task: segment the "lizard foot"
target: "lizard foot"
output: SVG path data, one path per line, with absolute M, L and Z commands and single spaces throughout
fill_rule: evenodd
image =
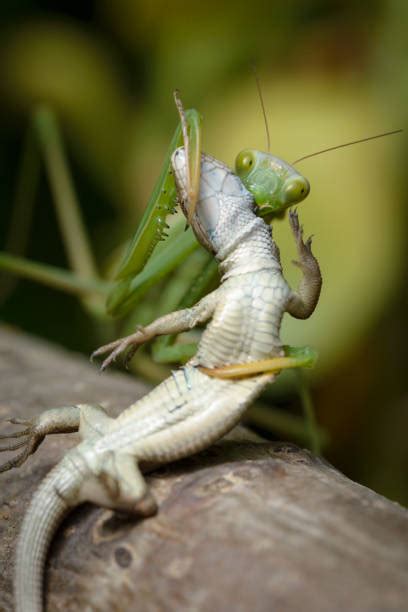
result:
M 125 366 L 127 367 L 139 346 L 145 342 L 146 338 L 143 332 L 143 327 L 139 327 L 135 333 L 102 346 L 95 350 L 91 355 L 90 360 L 93 362 L 94 358 L 109 352 L 110 354 L 104 360 L 101 365 L 100 370 L 102 371 L 112 364 L 121 353 L 127 352 L 125 359 Z
M 148 490 L 143 497 L 134 505 L 134 509 L 135 514 L 145 518 L 155 515 L 157 513 L 158 509 L 157 503 L 152 494 Z
M 10 460 L 0 465 L 0 473 L 22 465 L 30 455 L 34 453 L 45 437 L 45 433 L 37 426 L 37 419 L 30 420 L 18 419 L 15 418 L 6 420 L 10 423 L 17 425 L 23 425 L 27 428 L 13 433 L 0 435 L 0 439 L 7 440 L 25 438 L 22 440 L 12 442 L 5 446 L 0 446 L 0 452 L 4 452 L 17 450 L 23 447 L 23 450 Z
M 297 210 L 291 210 L 289 213 L 289 221 L 292 232 L 294 236 L 300 261 L 293 261 L 292 263 L 304 271 L 315 269 L 317 264 L 316 259 L 312 252 L 312 242 L 313 236 L 310 236 L 305 242 L 303 238 L 303 226 L 300 224 Z

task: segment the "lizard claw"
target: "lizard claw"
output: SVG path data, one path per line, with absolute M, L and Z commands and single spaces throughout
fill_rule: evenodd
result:
M 127 352 L 124 363 L 126 369 L 128 370 L 129 368 L 130 363 L 134 356 L 136 352 L 139 347 L 139 345 L 134 345 L 130 347 L 130 348 Z
M 295 238 L 296 242 L 298 246 L 303 242 L 303 226 L 300 224 L 297 209 L 289 210 L 289 220 L 290 226 Z
M 23 425 L 27 426 L 27 429 L 19 431 L 20 432 L 15 432 L 12 437 L 20 437 L 25 435 L 29 432 L 31 423 L 31 421 L 26 419 L 12 418 L 8 419 L 5 419 L 4 422 L 5 422 L 17 425 Z M 2 434 L 4 435 L 0 435 L 0 439 L 8 439 L 10 436 L 10 434 Z
M 289 221 L 293 232 L 295 233 L 295 228 L 297 227 L 298 229 L 299 225 L 299 220 L 298 215 L 297 208 L 293 208 L 289 210 Z
M 121 341 L 119 341 L 120 343 L 114 349 L 107 358 L 105 358 L 100 367 L 100 370 L 103 371 L 113 363 L 114 363 L 119 354 L 126 350 L 128 346 L 128 342 L 125 340 Z
M 309 268 L 314 268 L 316 264 L 316 260 L 312 252 L 312 245 L 313 235 L 312 235 L 304 241 L 303 236 L 303 226 L 300 224 L 297 210 L 289 210 L 289 220 L 292 232 L 293 232 L 299 257 L 299 261 L 295 260 L 291 262 L 296 266 L 302 269 Z
M 125 359 L 125 366 L 128 367 L 130 361 L 133 357 L 137 349 L 145 340 L 142 327 L 139 327 L 135 333 L 105 345 L 95 350 L 92 354 L 90 358 L 93 362 L 94 358 L 109 352 L 110 354 L 105 358 L 100 367 L 100 370 L 103 371 L 114 362 L 119 355 L 130 349 Z
M 97 357 L 109 351 L 114 349 L 117 345 L 117 341 L 115 341 L 108 344 L 102 346 L 97 349 L 91 353 L 90 360 L 92 362 L 94 362 L 95 357 Z
M 20 425 L 29 425 L 25 429 L 12 433 L 0 435 L 0 439 L 5 440 L 10 440 L 20 438 L 26 438 L 22 440 L 12 442 L 4 446 L 0 446 L 0 452 L 5 452 L 17 450 L 23 447 L 23 451 L 19 453 L 14 457 L 8 461 L 0 465 L 0 473 L 7 471 L 12 468 L 21 466 L 32 453 L 34 453 L 43 440 L 45 436 L 37 427 L 35 420 L 31 421 L 30 420 L 13 418 L 6 420 L 10 423 Z

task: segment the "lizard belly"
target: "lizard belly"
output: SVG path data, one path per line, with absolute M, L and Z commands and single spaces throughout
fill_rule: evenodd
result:
M 261 271 L 232 277 L 225 282 L 224 288 L 225 298 L 216 310 L 211 323 L 204 332 L 197 353 L 191 362 L 208 367 L 214 367 L 236 363 L 244 363 L 258 360 L 281 354 L 282 346 L 279 333 L 281 321 L 290 291 L 288 286 L 281 274 L 270 270 Z
M 120 415 L 115 421 L 110 432 L 94 443 L 93 449 L 99 454 L 110 450 L 130 453 L 140 460 L 164 462 L 174 460 L 198 451 L 210 445 L 235 426 L 248 406 L 259 394 L 267 383 L 274 380 L 274 375 L 265 374 L 238 381 L 217 379 L 206 375 L 192 365 L 186 365 L 185 367 L 173 372 L 172 375 Z
M 111 432 L 95 443 L 101 451 L 122 449 L 146 460 L 165 461 L 172 460 L 206 447 L 232 428 L 240 419 L 246 408 L 262 390 L 267 383 L 274 380 L 274 375 L 261 375 L 238 381 L 217 379 L 206 375 L 196 368 L 197 364 L 211 367 L 233 363 L 243 363 L 272 356 L 281 353 L 279 328 L 289 292 L 286 282 L 281 275 L 267 270 L 230 278 L 225 283 L 225 298 L 217 309 L 211 322 L 204 333 L 196 355 L 185 367 L 173 372 L 171 376 L 129 408 L 117 418 Z

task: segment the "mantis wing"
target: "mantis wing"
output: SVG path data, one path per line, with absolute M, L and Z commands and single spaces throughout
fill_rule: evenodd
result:
M 171 156 L 175 149 L 183 144 L 183 130 L 181 122 L 176 130 L 172 139 L 158 180 L 154 188 L 139 226 L 122 262 L 115 279 L 119 282 L 108 299 L 107 306 L 108 313 L 114 315 L 126 313 L 140 295 L 135 289 L 141 284 L 145 283 L 150 274 L 150 267 L 144 268 L 159 241 L 166 238 L 168 227 L 166 221 L 168 215 L 174 213 L 177 202 L 177 196 L 175 183 L 171 168 Z M 196 199 L 199 187 L 200 152 L 200 135 L 201 117 L 195 109 L 185 111 L 185 118 L 188 129 L 188 138 L 193 146 L 188 148 L 189 172 L 192 178 L 191 183 L 192 196 Z M 169 252 L 162 255 L 161 259 L 164 264 L 165 271 L 161 274 L 159 270 L 161 264 L 157 261 L 152 267 L 154 277 L 152 282 L 161 277 L 171 270 L 194 249 L 195 240 L 191 232 L 182 237 L 177 239 L 178 244 L 173 247 L 169 246 Z M 167 261 L 165 255 L 171 258 Z M 143 274 L 139 280 L 139 274 Z
M 174 212 L 177 202 L 177 194 L 173 174 L 171 169 L 170 160 L 173 153 L 178 147 L 183 145 L 183 133 L 181 122 L 177 127 L 169 147 L 158 179 L 148 203 L 139 226 L 116 275 L 116 280 L 122 280 L 131 276 L 133 277 L 141 271 L 155 248 L 158 242 L 166 237 L 166 217 Z M 200 137 L 201 116 L 195 109 L 186 110 L 185 116 L 189 130 L 189 138 L 194 145 L 189 152 L 189 164 L 190 174 L 193 178 L 194 191 L 198 192 L 200 157 L 201 153 L 199 145 Z

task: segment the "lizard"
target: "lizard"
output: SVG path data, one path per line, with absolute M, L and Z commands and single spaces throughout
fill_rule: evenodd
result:
M 15 567 L 14 595 L 17 612 L 40 612 L 43 608 L 43 575 L 48 546 L 58 525 L 71 509 L 85 501 L 138 516 L 148 517 L 157 512 L 157 505 L 143 477 L 143 466 L 148 463 L 158 465 L 176 460 L 206 448 L 233 428 L 266 385 L 274 381 L 278 371 L 261 370 L 254 375 L 223 379 L 211 373 L 231 364 L 248 365 L 282 357 L 284 353 L 280 335 L 281 320 L 285 311 L 295 317 L 305 319 L 311 315 L 317 304 L 322 282 L 319 265 L 311 250 L 312 239 L 304 240 L 297 212 L 290 211 L 289 218 L 297 249 L 302 276 L 297 291 L 291 290 L 283 276 L 279 250 L 272 236 L 272 229 L 256 212 L 254 197 L 228 166 L 202 152 L 200 189 L 194 213 L 189 210 L 186 150 L 182 146 L 173 153 L 172 164 L 180 204 L 200 243 L 214 254 L 219 263 L 222 284 L 192 307 L 165 315 L 131 335 L 97 349 L 95 357 L 109 352 L 102 365 L 103 370 L 120 354 L 129 351 L 128 358 L 137 347 L 158 335 L 177 333 L 207 322 L 195 357 L 113 420 L 101 405 L 81 405 L 50 408 L 31 420 L 11 419 L 13 423 L 26 428 L 0 437 L 18 439 L 0 450 L 24 450 L 0 467 L 0 472 L 19 466 L 34 452 L 48 434 L 78 431 L 82 441 L 67 453 L 45 478 L 34 495 L 25 516 L 18 540 Z M 307 180 L 285 162 L 273 156 L 272 171 L 279 167 L 283 177 L 281 195 L 286 206 L 302 199 L 309 190 Z

